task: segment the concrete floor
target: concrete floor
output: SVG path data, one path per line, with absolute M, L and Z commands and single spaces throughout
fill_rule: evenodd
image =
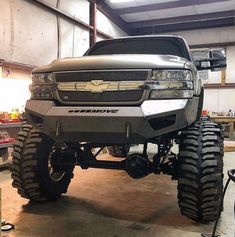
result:
M 62 237 L 76 237 L 80 236 L 85 237 L 89 236 L 94 237 L 182 237 L 200 237 L 202 232 L 207 233 L 211 231 L 213 225 L 198 224 L 181 215 L 178 208 L 176 192 L 177 182 L 171 181 L 169 176 L 162 176 L 150 175 L 144 179 L 134 180 L 128 177 L 126 173 L 121 171 L 91 169 L 87 170 L 82 170 L 76 167 L 75 176 L 70 186 L 68 193 L 55 203 L 38 204 L 34 204 L 18 196 L 15 189 L 11 187 L 10 171 L 0 171 L 0 186 L 2 189 L 2 206 L 3 218 L 15 225 L 15 230 L 4 235 L 11 237 L 47 237 L 56 235 Z M 228 190 L 225 201 L 225 209 L 220 220 L 219 227 L 219 231 L 222 237 L 234 237 L 234 226 L 233 205 L 235 198 L 235 185 L 233 182 Z M 225 171 L 229 168 L 235 168 L 235 152 L 225 154 Z

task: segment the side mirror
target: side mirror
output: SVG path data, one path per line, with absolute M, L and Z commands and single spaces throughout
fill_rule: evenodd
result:
M 224 50 L 220 49 L 214 49 L 216 50 L 211 50 L 209 51 L 209 55 L 212 60 L 211 62 L 210 60 L 211 71 L 218 71 L 226 68 L 226 58 Z
M 196 66 L 198 70 L 206 70 L 210 69 L 212 71 L 220 71 L 226 68 L 226 58 L 225 53 L 223 49 L 215 49 L 209 51 L 209 58 L 202 58 L 195 60 L 195 66 Z

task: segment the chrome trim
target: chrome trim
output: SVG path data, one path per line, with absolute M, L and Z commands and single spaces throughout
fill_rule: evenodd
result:
M 110 81 L 96 80 L 92 80 L 89 82 L 66 82 L 58 83 L 57 88 L 61 91 L 79 91 L 90 92 L 94 92 L 115 91 L 135 90 L 140 90 L 143 85 L 144 87 L 144 81 Z
M 122 68 L 117 69 L 113 68 L 115 69 L 83 69 L 79 70 L 59 71 L 53 72 L 53 74 L 68 73 L 86 72 L 134 72 L 132 71 L 140 72 L 138 71 L 145 72 L 150 72 L 151 74 L 152 70 L 152 67 L 151 69 L 149 68 L 140 68 L 128 69 Z

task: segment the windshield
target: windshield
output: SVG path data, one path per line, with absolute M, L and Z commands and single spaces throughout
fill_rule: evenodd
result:
M 119 39 L 115 40 L 101 41 L 94 45 L 85 55 L 99 55 L 122 54 L 154 54 L 169 55 L 173 55 L 185 58 L 190 60 L 189 56 L 188 51 L 183 41 L 179 38 L 173 38 L 175 37 L 169 38 L 166 37 L 162 38 L 149 38 L 129 38 Z

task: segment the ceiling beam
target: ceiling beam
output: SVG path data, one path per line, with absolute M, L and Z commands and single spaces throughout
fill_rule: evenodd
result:
M 187 22 L 200 21 L 216 19 L 220 19 L 224 18 L 233 17 L 235 16 L 235 10 L 232 10 L 228 11 L 218 12 L 210 13 L 200 14 L 184 16 L 175 17 L 158 19 L 143 21 L 141 21 L 131 22 L 130 25 L 135 28 L 139 28 L 143 27 L 152 26 L 165 25 L 170 24 L 183 23 Z
M 204 4 L 221 2 L 230 1 L 228 0 L 186 0 L 177 0 L 179 1 L 167 2 L 157 3 L 153 4 L 143 5 L 133 7 L 121 8 L 115 9 L 115 12 L 119 15 L 129 14 L 134 13 L 143 12 L 154 11 L 158 10 L 175 8 L 191 6 L 196 5 L 200 5 Z
M 186 31 L 199 29 L 212 28 L 221 27 L 234 26 L 235 24 L 235 17 L 233 16 L 234 17 L 222 18 L 222 19 L 199 21 L 192 22 L 180 23 L 164 25 L 155 26 L 149 27 L 137 28 L 135 32 L 135 36 L 136 35 L 156 34 L 169 32 Z
M 117 11 L 115 11 L 106 4 L 105 4 L 103 0 L 96 0 L 97 8 L 97 9 L 101 12 L 107 17 L 114 23 L 129 35 L 132 35 L 132 30 L 130 26 L 115 12 Z
M 33 4 L 37 4 L 44 8 L 45 8 L 50 11 L 55 13 L 57 15 L 74 23 L 78 25 L 84 29 L 93 29 L 93 27 L 78 19 L 62 10 L 59 9 L 55 7 L 43 0 L 26 0 Z
M 36 4 L 41 7 L 46 9 L 51 12 L 52 12 L 60 17 L 61 17 L 67 20 L 76 25 L 77 25 L 86 30 L 90 30 L 90 31 L 94 30 L 94 27 L 78 19 L 66 12 L 57 8 L 42 0 L 26 0 L 28 1 L 32 3 L 32 4 Z M 98 35 L 106 39 L 108 39 L 112 38 L 111 36 L 105 33 L 100 30 L 96 29 L 97 35 Z M 93 2 L 90 0 L 89 0 L 89 2 Z

